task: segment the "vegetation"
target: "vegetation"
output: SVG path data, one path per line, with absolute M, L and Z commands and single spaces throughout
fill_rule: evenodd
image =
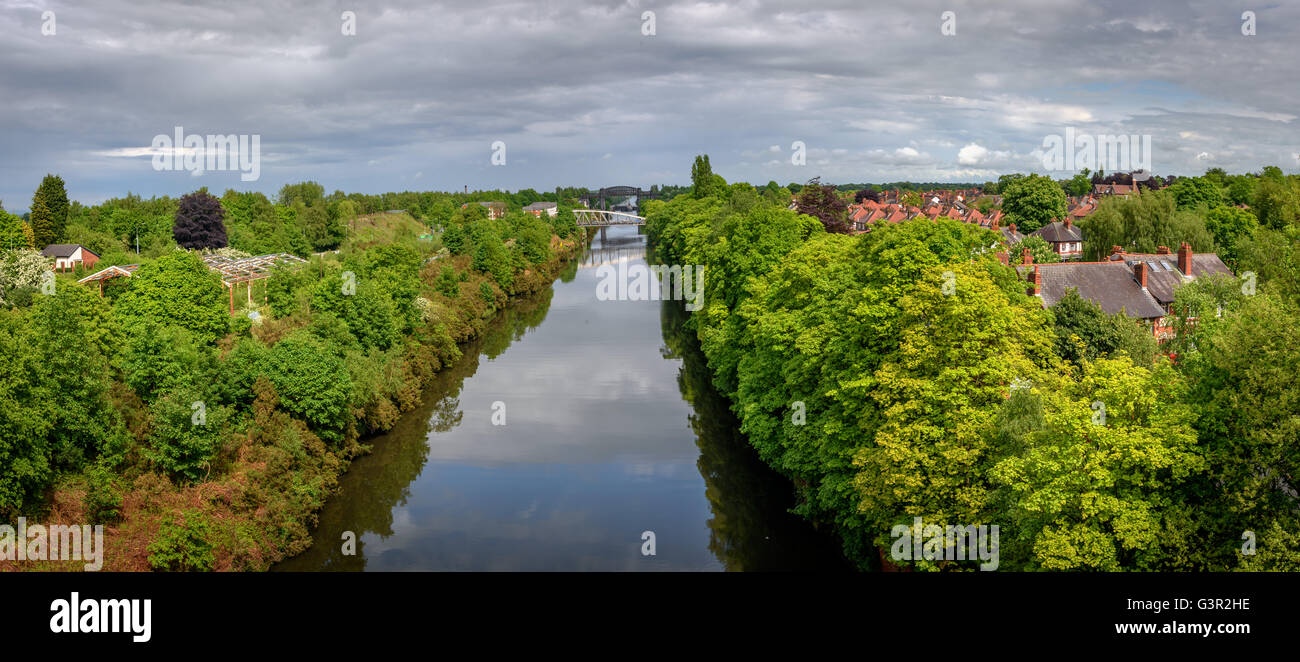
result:
M 1290 569 L 1300 563 L 1293 532 L 1300 527 L 1294 504 L 1296 420 L 1300 420 L 1294 371 L 1300 324 L 1299 227 L 1257 228 L 1234 212 L 1219 215 L 1211 232 L 1202 217 L 1216 199 L 1205 182 L 1226 190 L 1234 179 L 1209 176 L 1180 188 L 1107 201 L 1088 223 L 1090 251 L 1117 244 L 1144 251 L 1189 240 L 1200 251 L 1231 241 L 1244 268 L 1254 268 L 1259 292 L 1249 296 L 1241 279 L 1200 279 L 1180 289 L 1173 317 L 1179 338 L 1159 348 L 1149 327 L 1071 294 L 1050 311 L 1025 293 L 1024 283 L 995 257 L 998 236 L 969 223 L 921 217 L 854 236 L 802 232 L 804 217 L 735 186 L 646 204 L 647 226 L 659 262 L 706 265 L 705 303 L 685 324 L 698 336 L 717 388 L 729 399 L 742 429 L 763 460 L 789 477 L 800 492 L 799 514 L 836 528 L 851 559 L 864 569 L 879 565 L 893 526 L 923 520 L 951 525 L 999 524 L 1002 531 L 1002 570 L 1173 570 Z M 1050 179 L 1019 176 L 999 182 L 1008 214 L 1028 230 L 1064 212 L 1064 190 Z M 970 562 L 901 560 L 923 570 L 970 569 Z M 1241 554 L 1244 531 L 1258 534 L 1259 554 Z
M 459 343 L 476 337 L 508 299 L 544 289 L 582 241 L 567 203 L 556 217 L 537 217 L 514 208 L 500 219 L 487 219 L 479 205 L 455 206 L 453 194 L 324 195 L 321 186 L 308 182 L 283 188 L 274 204 L 260 194 L 228 192 L 219 199 L 200 190 L 177 201 L 130 196 L 90 208 L 69 204 L 68 238 L 102 250 L 103 265 L 141 264 L 131 277 L 111 281 L 101 299 L 97 287 L 77 284 L 78 274 L 53 274 L 46 259 L 14 236 L 15 216 L 0 217 L 0 238 L 11 237 L 0 257 L 0 517 L 37 516 L 106 524 L 108 570 L 205 570 L 262 569 L 307 547 L 313 519 L 352 458 L 367 451 L 365 437 L 388 429 L 418 404 L 425 385 L 460 356 Z M 197 251 L 214 247 L 231 254 L 335 248 L 298 268 L 283 268 L 233 298 Z M 41 194 L 33 205 L 34 217 L 55 219 Z M 409 201 L 418 215 L 375 211 Z M 431 226 L 417 219 L 428 213 L 444 214 Z

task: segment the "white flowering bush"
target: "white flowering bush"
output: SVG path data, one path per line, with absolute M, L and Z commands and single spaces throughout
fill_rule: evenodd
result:
M 0 304 L 11 305 L 12 293 L 25 288 L 39 289 L 45 274 L 51 272 L 49 261 L 37 251 L 31 249 L 8 250 L 0 254 Z

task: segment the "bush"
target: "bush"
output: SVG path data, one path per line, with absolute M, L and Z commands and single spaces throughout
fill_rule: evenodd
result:
M 350 406 L 353 384 L 342 360 L 334 350 L 305 332 L 298 332 L 275 344 L 266 360 L 265 373 L 274 386 L 284 408 L 310 425 L 322 438 L 336 442 L 342 441 L 344 431 L 352 421 Z
M 157 539 L 148 545 L 148 561 L 153 569 L 164 571 L 211 571 L 214 561 L 211 540 L 211 524 L 207 516 L 197 511 L 184 512 L 181 522 L 174 520 L 166 523 L 161 527 Z
M 121 515 L 120 510 L 123 500 L 122 491 L 118 488 L 113 471 L 102 462 L 97 462 L 86 471 L 87 489 L 84 501 L 86 512 L 93 522 L 99 523 L 116 521 Z
M 187 481 L 197 481 L 210 470 L 210 461 L 217 447 L 226 417 L 225 410 L 205 398 L 197 388 L 185 387 L 167 393 L 158 399 L 151 408 L 154 426 L 150 447 L 145 451 L 148 458 L 172 476 Z

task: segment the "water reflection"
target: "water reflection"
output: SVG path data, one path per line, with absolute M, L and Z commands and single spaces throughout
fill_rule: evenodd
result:
M 598 232 L 590 251 L 569 267 L 552 289 L 511 307 L 478 342 L 465 347 L 465 358 L 439 375 L 420 409 L 405 416 L 393 431 L 373 441 L 373 453 L 357 460 L 322 513 L 312 549 L 276 567 L 281 570 L 747 570 L 844 568 L 836 544 L 787 512 L 793 493 L 789 483 L 762 465 L 740 435 L 725 402 L 710 388 L 707 370 L 691 336 L 679 329 L 680 302 L 597 301 L 594 265 L 615 260 L 644 261 L 645 239 L 631 226 Z M 656 532 L 657 555 L 641 556 L 641 531 Z M 339 541 L 345 531 L 356 532 L 357 555 L 342 556 Z M 505 405 L 506 425 L 493 425 L 492 413 L 498 404 Z

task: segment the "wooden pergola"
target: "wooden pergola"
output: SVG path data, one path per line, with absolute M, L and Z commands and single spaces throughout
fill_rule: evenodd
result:
M 247 283 L 248 301 L 252 303 L 252 282 L 269 278 L 278 266 L 305 264 L 306 260 L 287 253 L 276 253 L 242 258 L 234 258 L 213 254 L 200 256 L 207 267 L 220 275 L 223 286 L 229 290 L 230 314 L 234 315 L 234 290 L 240 283 Z M 97 282 L 101 298 L 104 294 L 104 282 L 119 277 L 130 277 L 141 265 L 131 265 L 111 266 L 77 281 L 81 283 Z
M 100 296 L 104 297 L 104 283 L 108 280 L 123 276 L 128 277 L 141 266 L 139 264 L 111 266 L 79 280 L 78 283 L 97 282 Z
M 234 290 L 240 283 L 247 283 L 248 303 L 252 302 L 253 281 L 269 278 L 277 267 L 288 265 L 306 264 L 306 260 L 287 253 L 276 253 L 242 258 L 232 258 L 215 254 L 201 256 L 204 263 L 211 269 L 220 273 L 223 285 L 229 290 L 230 314 L 234 315 Z

